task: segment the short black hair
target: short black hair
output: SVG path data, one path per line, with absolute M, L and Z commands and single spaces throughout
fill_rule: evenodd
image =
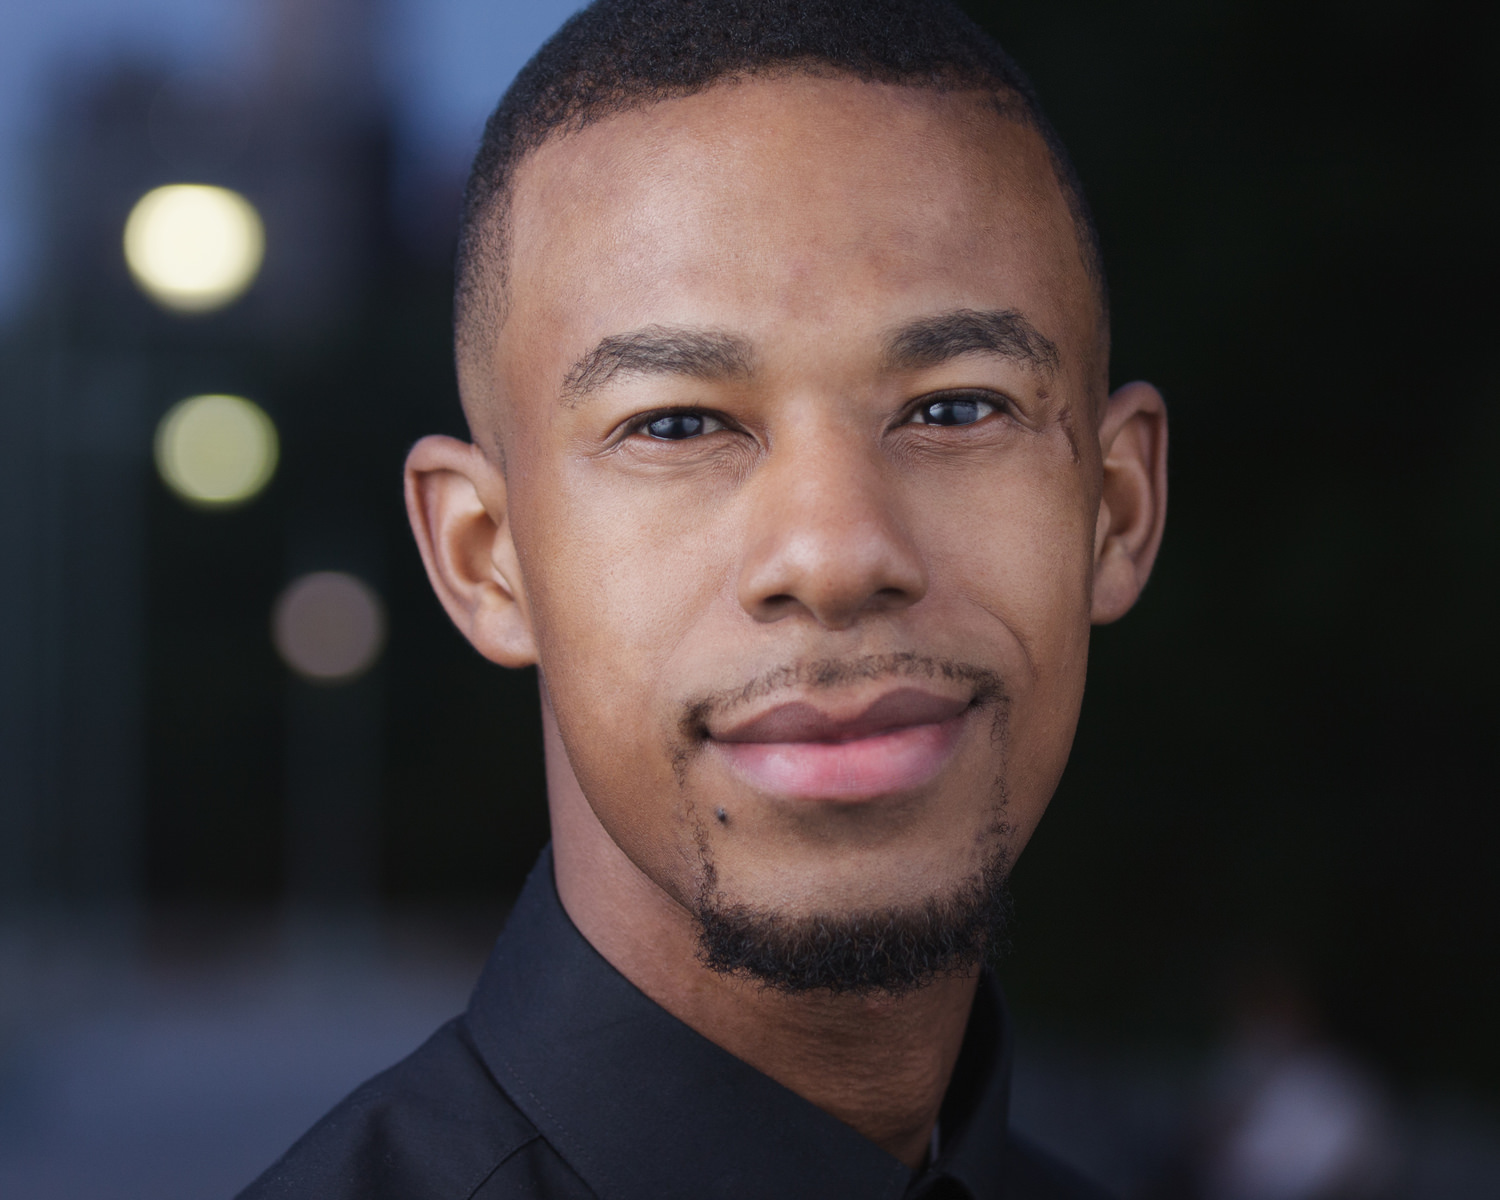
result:
M 465 191 L 456 262 L 455 325 L 460 357 L 473 341 L 475 324 L 496 325 L 503 319 L 508 198 L 517 166 L 552 134 L 571 132 L 619 112 L 701 92 L 717 83 L 783 70 L 803 70 L 944 91 L 973 89 L 991 91 L 1005 114 L 1036 130 L 1046 142 L 1076 226 L 1085 267 L 1096 285 L 1103 319 L 1107 321 L 1107 292 L 1097 231 L 1070 158 L 1040 106 L 1029 80 L 1002 48 L 950 0 L 597 0 L 568 19 L 518 74 L 487 122 Z

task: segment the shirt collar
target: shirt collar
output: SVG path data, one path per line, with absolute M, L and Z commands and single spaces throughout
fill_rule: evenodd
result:
M 675 1197 L 804 1195 L 897 1199 L 913 1187 L 913 1172 L 849 1127 L 704 1038 L 644 995 L 599 955 L 574 926 L 557 899 L 549 849 L 533 870 L 477 985 L 466 1017 L 477 1046 L 502 1088 L 569 1165 L 601 1196 Z M 987 971 L 941 1120 L 943 1143 L 938 1160 L 914 1185 L 919 1195 L 937 1178 L 951 1179 L 978 1197 L 997 1192 L 1008 1105 L 1009 1046 L 1000 994 Z
M 984 970 L 955 1070 L 939 1118 L 940 1145 L 938 1156 L 912 1189 L 919 1196 L 944 1179 L 960 1185 L 972 1198 L 1000 1195 L 1008 1142 L 1009 1097 L 1012 1057 L 1010 1025 L 1001 990 L 991 971 Z

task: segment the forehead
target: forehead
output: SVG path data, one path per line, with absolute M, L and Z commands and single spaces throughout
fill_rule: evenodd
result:
M 789 353 L 875 334 L 913 316 L 962 308 L 1019 309 L 1075 357 L 1092 354 L 1096 309 L 1069 210 L 1041 136 L 1002 115 L 985 93 L 946 93 L 837 78 L 791 75 L 718 86 L 703 93 L 628 111 L 542 144 L 517 173 L 509 221 L 508 318 L 494 349 L 507 394 L 546 383 L 602 337 L 653 324 L 720 327 Z

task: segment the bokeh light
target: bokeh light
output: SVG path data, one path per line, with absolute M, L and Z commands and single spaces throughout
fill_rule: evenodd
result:
M 253 205 L 236 191 L 214 186 L 178 184 L 155 188 L 136 204 L 126 223 L 124 237 L 125 259 L 137 283 L 153 299 L 168 309 L 189 314 L 222 308 L 240 296 L 252 283 L 260 268 L 264 251 L 264 231 L 261 219 Z
M 207 507 L 226 507 L 247 501 L 263 489 L 274 473 L 279 455 L 279 443 L 275 425 L 262 409 L 245 398 L 229 395 L 198 395 L 179 402 L 160 420 L 155 441 L 155 458 L 160 475 L 172 490 L 191 504 Z
M 315 682 L 332 683 L 347 682 L 363 674 L 374 664 L 384 645 L 386 624 L 383 606 L 375 590 L 358 578 L 345 572 L 325 571 L 305 575 L 293 581 L 278 598 L 273 612 L 272 633 L 277 650 L 293 671 Z

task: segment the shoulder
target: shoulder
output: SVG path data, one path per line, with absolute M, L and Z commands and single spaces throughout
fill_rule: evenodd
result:
M 1111 1194 L 1033 1143 L 1013 1133 L 1008 1138 L 1005 1178 L 1006 1185 L 1005 1196 L 1017 1200 L 1114 1200 Z
M 569 1194 L 566 1177 L 571 1174 L 493 1080 L 470 1041 L 462 1018 L 449 1022 L 408 1058 L 364 1084 L 331 1110 L 275 1164 L 241 1194 L 240 1200 L 461 1200 L 533 1194 Z M 558 1175 L 546 1193 L 535 1190 Z

